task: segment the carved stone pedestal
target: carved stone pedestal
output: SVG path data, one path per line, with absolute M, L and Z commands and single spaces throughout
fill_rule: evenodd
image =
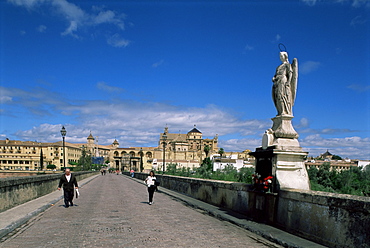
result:
M 309 152 L 290 151 L 278 150 L 274 150 L 274 155 L 272 161 L 273 166 L 273 170 L 275 170 L 275 174 L 277 181 L 277 188 L 292 188 L 297 189 L 310 190 L 310 185 L 307 171 L 306 170 L 304 162 Z
M 256 159 L 255 162 L 256 172 L 261 175 L 262 179 L 273 175 L 274 179 L 273 191 L 275 192 L 282 188 L 289 188 L 309 190 L 310 186 L 308 175 L 304 163 L 308 153 L 303 151 L 298 142 L 298 134 L 294 129 L 291 122 L 293 116 L 285 115 L 281 115 L 273 118 L 273 127 L 265 132 L 262 141 L 262 147 L 256 149 L 256 151 L 251 153 Z
M 274 178 L 273 192 L 277 192 L 281 188 L 289 188 L 309 190 L 310 186 L 308 175 L 305 166 L 304 162 L 308 153 L 302 151 L 300 147 L 297 147 L 296 151 L 292 150 L 286 150 L 276 149 L 276 146 L 270 146 L 265 149 L 261 148 L 257 148 L 255 152 L 249 153 L 255 157 L 255 167 L 256 171 L 262 178 L 266 178 L 268 176 L 273 176 Z
M 298 138 L 298 134 L 294 129 L 292 125 L 291 121 L 293 118 L 293 116 L 289 115 L 280 115 L 273 118 L 272 117 L 273 123 L 272 131 L 274 132 L 275 139 L 276 138 L 281 138 L 296 139 Z

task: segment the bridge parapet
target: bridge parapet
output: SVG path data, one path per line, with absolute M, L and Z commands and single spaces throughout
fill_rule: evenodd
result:
M 26 176 L 22 177 L 2 178 L 0 180 L 0 212 L 1 212 L 42 196 L 52 192 L 56 190 L 58 185 L 59 180 L 62 174 L 60 173 L 58 174 L 46 175 Z M 72 172 L 75 174 L 78 181 L 96 174 L 100 172 Z
M 289 189 L 281 189 L 278 194 L 266 194 L 253 191 L 251 185 L 241 183 L 220 181 L 192 178 L 164 175 L 155 175 L 160 182 L 162 187 L 182 193 L 210 204 L 241 213 L 253 220 L 263 222 L 276 226 L 293 234 L 316 242 L 331 247 L 370 247 L 370 197 L 364 197 L 330 193 L 307 190 Z M 135 177 L 144 180 L 148 174 L 140 173 L 135 173 Z

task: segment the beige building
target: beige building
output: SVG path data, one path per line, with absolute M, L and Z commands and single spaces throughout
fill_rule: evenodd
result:
M 63 167 L 63 146 L 62 141 L 51 143 L 43 143 L 34 141 L 19 141 L 6 139 L 4 140 L 0 140 L 0 170 L 41 170 L 41 166 L 44 170 L 48 164 L 55 164 L 58 170 Z M 66 166 L 69 166 L 67 161 L 73 162 L 77 162 L 81 156 L 81 149 L 78 145 L 66 142 L 65 141 Z M 43 166 L 40 165 L 43 160 Z
M 153 169 L 163 171 L 163 164 L 167 165 L 176 163 L 180 168 L 183 167 L 191 168 L 198 167 L 205 157 L 204 146 L 209 146 L 209 150 L 208 157 L 218 152 L 218 135 L 211 139 L 203 138 L 202 132 L 195 127 L 185 134 L 177 133 L 170 133 L 167 126 L 159 136 L 158 147 L 140 147 L 120 148 L 117 139 L 110 145 L 98 145 L 98 137 L 94 137 L 90 132 L 86 143 L 73 143 L 65 142 L 65 163 L 66 167 L 73 167 L 68 163 L 73 162 L 77 163 L 82 155 L 84 148 L 88 154 L 95 158 L 99 158 L 102 163 L 114 169 L 121 170 L 149 171 Z M 45 170 L 47 165 L 52 164 L 56 165 L 57 170 L 63 169 L 63 142 L 46 143 L 27 141 L 7 140 L 0 140 L 0 170 Z M 237 157 L 245 160 L 249 156 L 247 150 L 240 153 L 235 152 L 230 154 L 237 154 Z M 43 160 L 43 166 L 40 165 Z M 228 156 L 228 153 L 223 154 Z
M 218 151 L 218 138 L 217 134 L 213 139 L 203 139 L 201 132 L 195 127 L 186 134 L 176 133 L 170 133 L 167 126 L 165 127 L 164 132 L 160 134 L 159 142 L 157 147 L 146 147 L 124 148 L 119 148 L 118 142 L 115 139 L 116 147 L 112 152 L 110 161 L 115 161 L 110 164 L 120 170 L 124 170 L 147 171 L 154 169 L 161 171 L 163 170 L 163 164 L 167 165 L 176 163 L 179 167 L 187 167 L 189 168 L 198 167 L 202 161 L 206 156 L 204 148 L 207 144 L 210 148 L 209 155 Z

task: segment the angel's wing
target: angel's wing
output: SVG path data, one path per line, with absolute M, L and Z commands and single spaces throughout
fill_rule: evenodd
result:
M 297 88 L 298 76 L 298 62 L 296 58 L 294 58 L 292 64 L 291 63 L 292 69 L 292 76 L 290 84 L 291 86 L 292 104 L 293 106 L 295 101 Z

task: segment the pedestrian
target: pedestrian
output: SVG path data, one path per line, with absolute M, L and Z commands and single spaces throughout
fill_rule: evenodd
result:
M 144 183 L 146 184 L 148 188 L 149 198 L 149 205 L 152 205 L 153 203 L 153 198 L 154 192 L 156 188 L 156 187 L 155 183 L 156 179 L 154 172 L 155 171 L 150 171 L 149 176 L 145 179 Z
M 65 171 L 65 174 L 62 175 L 59 182 L 58 189 L 59 191 L 63 185 L 64 196 L 65 208 L 68 208 L 69 206 L 73 206 L 73 202 L 74 192 L 75 189 L 78 189 L 78 185 L 76 177 L 72 174 L 69 168 L 68 167 Z
M 132 169 L 131 168 L 130 172 L 132 179 L 134 176 L 134 172 L 136 172 Z

